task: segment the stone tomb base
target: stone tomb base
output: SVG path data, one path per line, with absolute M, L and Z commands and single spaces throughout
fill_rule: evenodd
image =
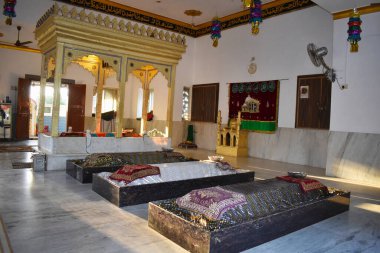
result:
M 220 175 L 210 176 L 209 169 L 202 168 L 202 166 L 214 166 L 209 164 L 202 164 L 202 162 L 185 162 L 183 163 L 161 164 L 156 164 L 156 166 L 160 166 L 161 176 L 163 178 L 168 178 L 167 181 L 152 183 L 130 186 L 118 186 L 98 174 L 93 174 L 92 189 L 107 200 L 119 207 L 144 203 L 151 201 L 173 198 L 181 196 L 191 191 L 191 190 L 215 186 L 254 181 L 255 171 L 237 170 L 239 173 L 227 174 L 224 172 Z M 169 175 L 165 176 L 163 174 L 161 166 L 169 167 Z M 209 171 L 203 175 L 202 171 Z
M 159 206 L 159 202 L 153 202 L 149 203 L 149 214 L 148 221 L 150 227 L 191 252 L 215 252 L 220 253 L 224 252 L 229 253 L 242 251 L 272 240 L 313 224 L 341 213 L 349 209 L 350 199 L 350 192 L 335 192 L 332 196 L 280 212 L 268 215 L 261 218 L 254 219 L 224 228 L 212 231 L 207 230 L 207 229 L 182 218 Z

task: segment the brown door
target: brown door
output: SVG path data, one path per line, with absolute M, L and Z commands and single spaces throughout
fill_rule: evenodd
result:
M 84 131 L 85 108 L 86 89 L 86 85 L 78 84 L 74 84 L 76 85 L 69 85 L 68 88 L 69 93 L 68 104 L 67 129 L 70 125 L 72 127 L 72 131 L 76 132 L 80 132 Z
M 296 119 L 296 128 L 308 128 L 325 129 L 329 129 L 330 121 L 331 92 L 331 82 L 323 75 L 308 75 L 306 76 L 299 76 L 297 84 L 297 96 Z
M 30 115 L 31 117 L 30 110 L 30 87 L 31 85 L 30 80 L 26 79 L 19 78 L 18 85 L 18 91 L 16 123 L 16 139 L 28 139 L 29 137 L 29 129 Z
M 219 86 L 218 82 L 213 84 L 193 85 L 192 90 L 191 121 L 216 122 L 217 116 L 218 106 L 219 90 Z

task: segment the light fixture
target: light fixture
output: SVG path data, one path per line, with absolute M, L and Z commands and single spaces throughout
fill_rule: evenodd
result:
M 194 10 L 193 9 L 189 10 L 185 10 L 184 13 L 185 14 L 192 17 L 192 24 L 191 22 L 192 26 L 196 25 L 194 23 L 194 18 L 195 16 L 199 16 L 203 13 L 202 12 L 198 10 Z
M 348 26 L 349 27 L 347 32 L 348 34 L 347 42 L 348 41 L 349 41 L 351 45 L 350 53 L 351 52 L 358 52 L 359 47 L 358 43 L 361 39 L 360 34 L 362 32 L 361 27 L 360 28 L 362 22 L 360 18 L 360 15 L 356 8 L 354 8 L 353 12 L 349 19 Z

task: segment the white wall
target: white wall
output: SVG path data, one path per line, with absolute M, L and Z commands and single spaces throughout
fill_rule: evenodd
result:
M 166 78 L 159 72 L 152 80 L 150 84 L 150 89 L 154 89 L 154 101 L 153 108 L 154 120 L 162 120 L 166 121 L 167 117 L 167 113 L 168 103 L 167 104 L 168 96 L 168 82 Z
M 18 85 L 18 78 L 23 78 L 26 74 L 30 74 L 39 75 L 41 68 L 41 55 L 36 53 L 32 53 L 15 50 L 3 49 L 0 48 L 0 100 L 4 99 L 6 96 L 10 96 L 12 103 L 16 102 L 17 91 L 15 90 Z
M 380 105 L 380 66 L 379 62 L 380 58 L 380 12 L 361 16 L 362 22 L 362 39 L 359 43 L 359 51 L 351 54 L 349 42 L 347 42 L 347 19 L 342 19 L 334 21 L 334 48 L 333 61 L 334 67 L 337 71 L 338 81 L 348 85 L 348 89 L 344 90 L 340 90 L 337 85 L 333 85 L 332 95 L 331 118 L 330 129 L 334 131 L 371 133 L 380 133 L 380 115 L 379 111 Z
M 186 42 L 187 46 L 186 51 L 182 56 L 182 58 L 179 62 L 176 68 L 175 90 L 173 114 L 173 121 L 181 121 L 182 109 L 182 95 L 183 87 L 191 87 L 194 83 L 194 67 L 195 41 L 196 39 L 190 37 L 186 37 Z
M 306 49 L 308 43 L 313 42 L 318 46 L 326 46 L 330 52 L 332 51 L 333 22 L 330 14 L 318 7 L 313 7 L 298 11 L 264 20 L 260 27 L 260 32 L 257 36 L 253 36 L 249 24 L 223 31 L 218 48 L 213 48 L 211 38 L 207 36 L 196 39 L 194 67 L 194 84 L 220 82 L 219 107 L 222 112 L 223 123 L 227 123 L 228 107 L 228 83 L 280 79 L 290 79 L 281 81 L 279 111 L 279 127 L 294 127 L 295 121 L 296 95 L 297 76 L 301 75 L 321 73 L 321 69 L 316 68 L 310 61 Z M 258 67 L 256 74 L 251 75 L 247 72 L 248 66 L 253 56 Z M 329 65 L 332 61 L 332 52 L 324 59 Z

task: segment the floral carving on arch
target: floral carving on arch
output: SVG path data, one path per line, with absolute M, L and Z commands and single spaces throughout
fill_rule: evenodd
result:
M 92 74 L 95 78 L 96 82 L 98 82 L 98 76 L 99 64 L 102 64 L 106 66 L 108 70 L 107 71 L 106 76 L 109 77 L 116 74 L 117 81 L 120 81 L 121 73 L 121 67 L 122 57 L 120 56 L 108 55 L 101 52 L 92 51 L 88 51 L 84 50 L 66 47 L 64 48 L 63 65 L 63 73 L 65 73 L 69 64 L 73 63 L 77 64 L 81 66 Z M 89 62 L 91 57 L 95 59 L 96 58 L 101 59 L 96 62 Z M 86 61 L 82 61 L 82 59 L 86 59 Z

